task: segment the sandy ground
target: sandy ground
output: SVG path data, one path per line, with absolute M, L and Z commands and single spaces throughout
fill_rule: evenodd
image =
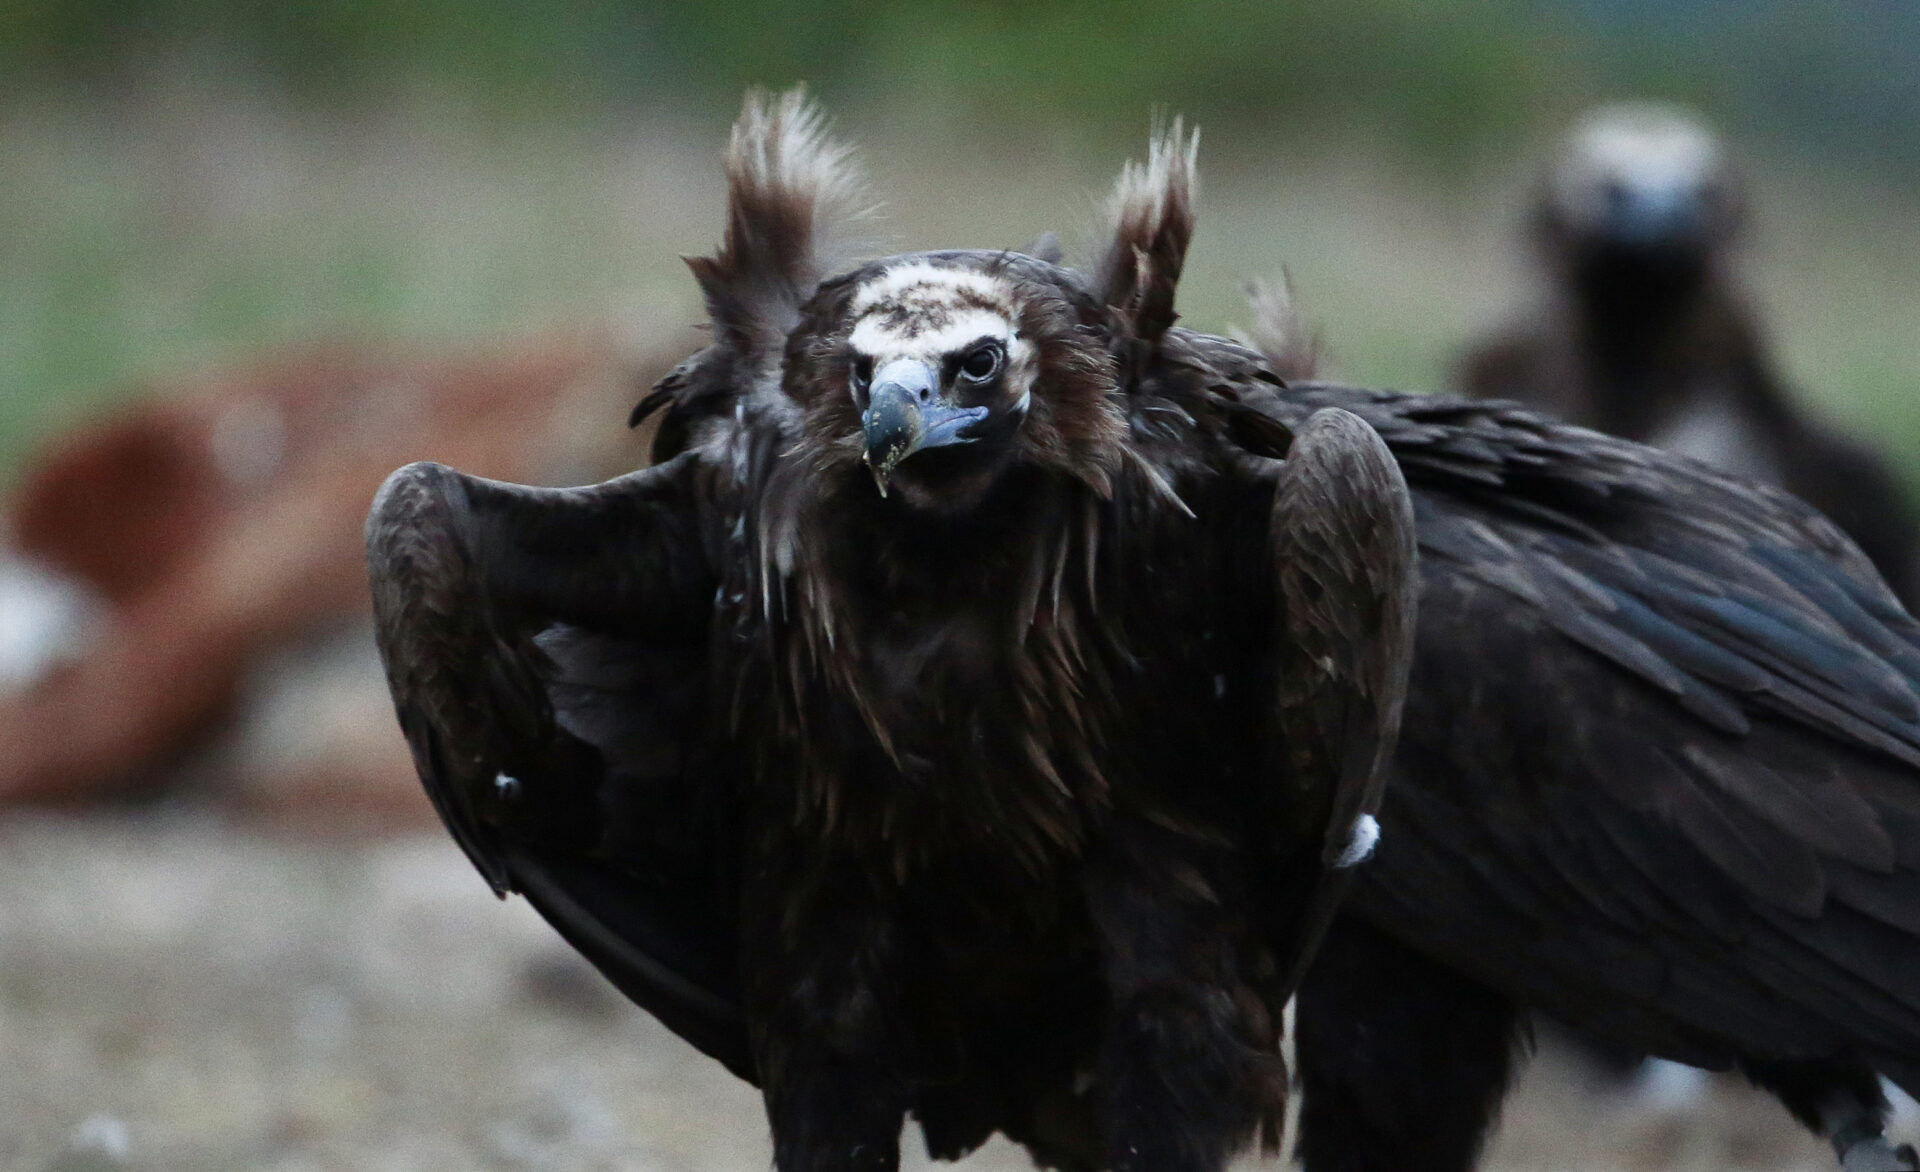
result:
M 498 903 L 442 834 L 322 841 L 171 810 L 79 818 L 34 815 L 0 825 L 0 1168 L 41 1172 L 284 1170 L 726 1170 L 767 1168 L 768 1146 L 756 1095 L 622 1002 L 519 902 Z M 1536 1061 L 1510 1107 L 1488 1163 L 1500 1172 L 1558 1169 L 1830 1169 L 1832 1159 L 1767 1100 L 1722 1080 L 1691 1106 L 1670 1108 L 1584 1090 L 1578 1065 L 1549 1053 Z M 1028 1167 L 1019 1150 L 1000 1142 L 967 1161 L 980 1170 Z

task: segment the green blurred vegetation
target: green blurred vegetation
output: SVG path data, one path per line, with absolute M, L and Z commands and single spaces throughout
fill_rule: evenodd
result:
M 1572 56 L 1532 5 L 1492 0 L 1464 21 L 1455 7 L 1426 0 L 1316 0 L 1287 4 L 1241 0 L 1067 0 L 1055 4 L 1003 0 L 733 0 L 725 3 L 539 2 L 532 0 L 328 0 L 280 5 L 233 0 L 9 0 L 0 28 L 0 70 L 17 85 L 80 84 L 112 87 L 167 54 L 217 63 L 321 102 L 365 104 L 421 84 L 450 88 L 517 110 L 652 100 L 668 94 L 712 101 L 752 84 L 809 79 L 837 102 L 937 96 L 961 117 L 999 119 L 1045 109 L 1085 120 L 1135 119 L 1144 94 L 1207 118 L 1367 114 L 1441 142 L 1511 130 L 1524 123 L 1529 104 L 1564 83 L 1549 74 Z
M 1174 105 L 1210 123 L 1278 120 L 1292 128 L 1359 124 L 1428 151 L 1505 140 L 1609 91 L 1648 89 L 1702 104 L 1743 132 L 1784 126 L 1810 142 L 1885 140 L 1874 153 L 1920 153 L 1910 131 L 1919 112 L 1920 6 L 1853 0 L 1810 6 L 1798 0 L 1348 0 L 917 0 L 573 0 L 309 0 L 267 5 L 244 0 L 0 0 L 0 83 L 16 92 L 62 84 L 112 92 L 169 59 L 287 89 L 310 101 L 366 105 L 427 85 L 520 112 L 663 100 L 722 101 L 748 85 L 811 80 L 834 102 L 939 100 L 959 119 L 1059 118 L 1132 124 L 1144 99 Z
M 185 373 L 256 347 L 338 336 L 464 345 L 615 311 L 634 323 L 694 316 L 678 254 L 705 250 L 718 226 L 717 152 L 743 87 L 808 81 L 864 145 L 902 246 L 1019 245 L 1037 231 L 1081 227 L 1117 162 L 1136 147 L 1151 108 L 1183 111 L 1206 127 L 1207 204 L 1184 305 L 1192 321 L 1217 328 L 1234 320 L 1240 283 L 1289 266 L 1344 375 L 1375 383 L 1439 386 L 1453 351 L 1522 297 L 1513 231 L 1531 162 L 1578 108 L 1622 95 L 1678 98 L 1700 106 L 1762 171 L 1756 278 L 1793 372 L 1824 408 L 1920 453 L 1920 196 L 1920 6 L 1851 0 L 1814 9 L 1791 0 L 1299 0 L 926 1 L 788 0 L 671 3 L 628 0 L 326 0 L 270 6 L 235 0 L 0 0 L 0 475 L 36 437 L 150 377 Z

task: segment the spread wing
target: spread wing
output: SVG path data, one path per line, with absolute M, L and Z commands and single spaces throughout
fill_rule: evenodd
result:
M 366 530 L 379 639 L 400 718 L 422 779 L 453 835 L 497 891 L 518 890 L 631 998 L 744 1079 L 755 1080 L 736 988 L 736 866 L 726 847 L 736 773 L 727 729 L 710 727 L 731 682 L 713 678 L 717 599 L 742 597 L 747 587 L 719 570 L 723 552 L 739 539 L 740 513 L 719 513 L 743 463 L 780 445 L 777 429 L 737 426 L 755 393 L 779 400 L 779 368 L 802 303 L 840 262 L 836 246 L 865 200 L 847 148 L 827 136 L 823 116 L 797 90 L 775 97 L 750 92 L 729 143 L 726 234 L 714 255 L 690 260 L 713 322 L 715 342 L 680 366 L 634 412 L 635 424 L 655 416 L 655 467 L 590 489 L 538 490 L 477 480 L 428 464 L 396 472 L 377 499 Z
M 1406 485 L 1390 452 L 1373 429 L 1353 414 L 1338 409 L 1317 411 L 1298 428 L 1277 478 L 1270 531 L 1281 625 L 1278 719 L 1294 818 L 1306 809 L 1318 831 L 1316 856 L 1307 861 L 1306 898 L 1294 928 L 1278 935 L 1292 951 L 1281 963 L 1294 987 L 1347 886 L 1353 868 L 1369 855 L 1378 830 L 1374 820 L 1400 724 L 1412 654 L 1417 582 L 1412 508 Z
M 589 489 L 535 489 L 471 478 L 435 464 L 415 464 L 393 473 L 374 502 L 365 533 L 379 644 L 400 721 L 422 781 L 456 841 L 499 894 L 517 890 L 629 997 L 745 1079 L 753 1077 L 734 990 L 731 879 L 722 844 L 728 785 L 725 758 L 707 729 L 708 643 L 716 585 L 714 521 L 703 465 L 691 454 Z
M 1500 989 L 1626 1044 L 1709 1066 L 1733 1059 L 1859 1056 L 1909 1088 L 1920 1088 L 1920 633 L 1859 552 L 1826 519 L 1787 495 L 1727 479 L 1696 464 L 1500 405 L 1303 386 L 1273 398 L 1282 420 L 1335 404 L 1366 417 L 1390 444 L 1414 491 L 1423 584 L 1412 686 L 1377 859 L 1363 870 L 1351 904 L 1411 942 Z

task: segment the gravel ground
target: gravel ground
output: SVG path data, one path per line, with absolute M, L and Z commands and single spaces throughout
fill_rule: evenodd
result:
M 497 903 L 442 834 L 373 839 L 316 839 L 170 810 L 83 818 L 39 816 L 0 822 L 0 1080 L 0 1167 L 36 1172 L 280 1170 L 657 1170 L 671 1172 L 767 1168 L 769 1151 L 756 1095 L 622 1002 L 520 902 Z M 1549 1052 L 1536 1061 L 1513 1100 L 1487 1165 L 1494 1170 L 1830 1169 L 1831 1157 L 1766 1100 L 1724 1079 L 1685 1105 L 1587 1091 L 1577 1064 Z M 1020 1150 L 998 1142 L 966 1162 L 976 1170 L 1028 1167 Z

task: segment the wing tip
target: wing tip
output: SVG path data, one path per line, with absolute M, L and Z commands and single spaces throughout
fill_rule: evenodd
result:
M 420 511 L 420 494 L 444 495 L 440 488 L 458 475 L 453 469 L 433 461 L 415 461 L 399 468 L 388 474 L 372 498 L 365 526 L 365 533 L 370 553 L 377 539 L 410 522 Z

